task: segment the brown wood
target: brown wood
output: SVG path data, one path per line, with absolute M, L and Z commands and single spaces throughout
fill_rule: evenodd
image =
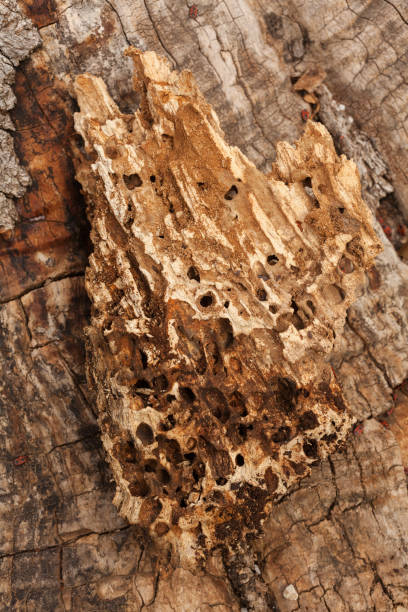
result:
M 408 530 L 406 390 L 398 387 L 408 375 L 407 308 L 407 267 L 396 251 L 404 253 L 407 203 L 406 155 L 407 7 L 403 1 L 378 0 L 282 3 L 250 0 L 197 3 L 198 16 L 191 19 L 185 2 L 110 0 L 76 2 L 22 2 L 19 7 L 39 29 L 41 44 L 17 69 L 14 89 L 18 101 L 11 115 L 16 129 L 12 134 L 17 157 L 33 181 L 24 196 L 1 183 L 0 190 L 14 206 L 0 235 L 2 274 L 0 286 L 2 486 L 1 509 L 1 608 L 15 610 L 201 610 L 261 610 L 402 611 L 408 607 Z M 216 550 L 204 568 L 191 569 L 119 517 L 111 502 L 114 488 L 99 440 L 94 412 L 95 400 L 85 385 L 83 333 L 90 308 L 83 287 L 83 273 L 89 252 L 87 223 L 82 197 L 74 178 L 69 148 L 73 133 L 73 78 L 85 70 L 102 77 L 123 112 L 134 111 L 138 103 L 132 94 L 130 60 L 122 55 L 128 44 L 167 55 L 178 69 L 192 69 L 201 89 L 218 114 L 230 144 L 237 145 L 263 171 L 270 169 L 277 140 L 296 141 L 304 127 L 300 111 L 319 108 L 318 117 L 331 132 L 338 151 L 354 158 L 361 174 L 365 199 L 377 217 L 376 228 L 385 248 L 368 274 L 359 299 L 348 311 L 348 321 L 331 360 L 343 391 L 362 429 L 351 435 L 345 450 L 323 461 L 272 510 L 263 535 L 232 564 Z M 38 42 L 12 1 L 6 0 L 0 41 L 14 69 Z M 324 81 L 299 92 L 292 85 L 310 67 L 325 70 Z M 9 131 L 8 118 L 2 118 L 2 127 Z

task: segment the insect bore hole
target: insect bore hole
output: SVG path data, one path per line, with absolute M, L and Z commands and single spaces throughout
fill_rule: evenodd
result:
M 228 191 L 224 196 L 225 199 L 230 201 L 231 200 L 238 194 L 238 190 L 236 186 L 234 185 L 232 185 L 230 189 Z
M 211 306 L 213 302 L 213 297 L 209 294 L 205 294 L 207 295 L 202 296 L 200 300 L 200 305 L 205 308 Z
M 267 299 L 267 294 L 265 290 L 266 289 L 261 288 L 259 289 L 258 289 L 256 293 L 257 297 L 260 301 L 266 301 Z
M 129 175 L 123 174 L 123 179 L 127 188 L 130 190 L 132 190 L 142 185 L 142 181 L 138 173 L 134 173 Z
M 143 369 L 146 369 L 148 364 L 148 361 L 146 353 L 142 350 L 140 350 L 140 355 L 142 363 L 142 364 Z
M 194 393 L 191 388 L 187 387 L 180 387 L 179 390 L 180 395 L 182 399 L 186 401 L 188 403 L 193 403 L 196 397 Z
M 189 279 L 194 280 L 198 282 L 200 282 L 200 275 L 198 271 L 194 266 L 190 266 L 190 267 L 187 272 L 187 275 Z
M 152 428 L 146 423 L 143 422 L 138 425 L 136 432 L 136 435 L 142 443 L 144 445 L 148 445 L 152 444 L 154 439 L 153 432 Z
M 235 458 L 235 462 L 237 466 L 241 467 L 243 466 L 245 462 L 244 458 L 242 454 L 237 454 Z
M 227 483 L 227 479 L 224 477 L 220 477 L 216 479 L 216 484 L 219 486 L 223 486 Z
M 270 265 L 276 265 L 280 259 L 274 254 L 267 256 L 267 263 Z

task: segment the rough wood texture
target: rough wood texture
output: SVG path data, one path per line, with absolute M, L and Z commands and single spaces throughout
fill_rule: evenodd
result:
M 277 158 L 268 177 L 259 172 L 239 150 L 226 144 L 216 116 L 201 94 L 190 72 L 173 73 L 164 57 L 129 49 L 135 65 L 135 88 L 140 97 L 140 109 L 134 114 L 122 114 L 100 79 L 85 74 L 75 80 L 80 113 L 75 114 L 75 127 L 83 139 L 83 153 L 78 149 L 77 177 L 88 200 L 94 247 L 85 283 L 94 308 L 88 335 L 89 383 L 95 387 L 102 434 L 117 484 L 115 500 L 121 515 L 163 537 L 171 538 L 185 559 L 194 562 L 194 550 L 242 541 L 259 528 L 270 499 L 280 498 L 299 478 L 310 473 L 309 465 L 333 452 L 349 431 L 352 422 L 330 367 L 324 361 L 332 350 L 336 336 L 342 334 L 347 310 L 381 246 L 371 226 L 371 215 L 363 201 L 355 163 L 337 155 L 329 134 L 321 124 L 309 122 L 301 139 L 293 147 L 283 141 L 277 145 Z
M 394 412 L 389 414 L 396 386 L 408 375 L 407 342 L 407 267 L 397 258 L 393 245 L 402 253 L 404 222 L 400 210 L 407 210 L 405 103 L 407 66 L 404 55 L 408 40 L 406 5 L 402 0 L 289 2 L 239 0 L 198 2 L 198 17 L 189 19 L 186 3 L 161 0 L 124 0 L 68 2 L 60 0 L 25 1 L 20 6 L 39 28 L 42 45 L 16 72 L 17 105 L 12 114 L 16 152 L 34 180 L 26 197 L 15 202 L 21 221 L 13 234 L 1 234 L 1 302 L 6 302 L 45 284 L 61 297 L 59 309 L 48 302 L 48 312 L 41 325 L 52 340 L 45 360 L 33 360 L 27 343 L 16 349 L 25 331 L 6 314 L 19 308 L 17 301 L 2 306 L 2 332 L 8 341 L 2 348 L 1 370 L 7 396 L 3 396 L 1 430 L 7 445 L 1 458 L 4 522 L 1 567 L 2 607 L 15 610 L 184 610 L 238 610 L 252 599 L 257 610 L 272 609 L 272 592 L 281 610 L 337 611 L 400 610 L 408 607 L 406 562 L 408 501 L 403 466 L 408 464 L 405 393 L 398 390 Z M 122 57 L 128 44 L 166 54 L 178 69 L 191 68 L 207 100 L 214 106 L 230 143 L 238 146 L 262 171 L 269 171 L 277 140 L 296 141 L 304 127 L 299 111 L 318 107 L 291 86 L 307 68 L 319 66 L 327 73 L 324 83 L 335 97 L 333 102 L 315 90 L 320 105 L 319 115 L 334 137 L 336 149 L 353 158 L 362 174 L 364 199 L 377 214 L 384 250 L 364 284 L 362 302 L 356 301 L 341 341 L 346 340 L 333 362 L 344 393 L 364 428 L 346 452 L 332 457 L 334 472 L 326 459 L 279 505 L 268 546 L 240 557 L 241 565 L 225 574 L 224 560 L 215 554 L 204 571 L 186 571 L 175 559 L 156 562 L 157 554 L 133 528 L 127 528 L 106 499 L 113 495 L 111 477 L 98 449 L 85 450 L 98 439 L 95 427 L 89 407 L 83 407 L 79 388 L 85 392 L 82 353 L 72 350 L 72 326 L 60 327 L 61 311 L 76 313 L 85 294 L 57 291 L 62 277 L 84 272 L 87 253 L 85 215 L 69 159 L 69 139 L 72 135 L 72 81 L 76 75 L 87 71 L 102 77 L 122 111 L 133 112 L 138 104 L 131 94 L 131 61 Z M 57 436 L 65 445 L 46 455 L 39 430 L 48 438 L 43 419 L 56 405 L 66 407 L 66 423 L 78 423 Z M 71 372 L 67 380 L 64 367 L 49 350 L 68 341 Z M 21 392 L 30 378 L 41 379 L 41 403 Z M 11 369 L 10 360 L 18 354 L 28 366 Z M 14 459 L 25 452 L 27 462 L 15 466 Z M 87 321 L 74 314 L 75 325 L 82 328 Z M 43 294 L 34 292 L 35 302 L 42 303 Z M 58 340 L 46 329 L 58 329 Z M 31 405 L 30 422 L 25 414 Z
M 0 150 L 0 233 L 12 230 L 18 219 L 18 214 L 12 198 L 21 197 L 30 183 L 30 178 L 27 172 L 18 162 L 14 149 L 12 136 L 9 132 L 15 129 L 8 113 L 15 105 L 16 99 L 11 86 L 14 82 L 16 68 L 40 42 L 40 37 L 30 20 L 24 17 L 15 0 L 4 0 L 0 6 Z

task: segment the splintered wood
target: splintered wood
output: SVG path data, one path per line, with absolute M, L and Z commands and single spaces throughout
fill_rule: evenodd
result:
M 346 310 L 355 298 L 364 270 L 369 269 L 381 248 L 371 226 L 371 214 L 362 199 L 358 173 L 354 162 L 337 156 L 329 133 L 320 123 L 308 122 L 303 136 L 294 146 L 279 142 L 272 172 L 266 177 L 236 148 L 227 145 L 213 109 L 206 103 L 190 72 L 172 72 L 167 61 L 153 53 L 129 49 L 135 65 L 135 88 L 140 96 L 140 109 L 134 114 L 122 114 L 101 79 L 87 74 L 77 77 L 76 88 L 80 112 L 75 115 L 75 127 L 81 138 L 75 152 L 78 178 L 87 199 L 94 251 L 90 258 L 86 283 L 93 307 L 91 323 L 87 331 L 88 378 L 96 393 L 102 438 L 117 484 L 115 503 L 124 517 L 149 529 L 152 535 L 176 543 L 182 556 L 251 537 L 258 532 L 271 504 L 310 471 L 310 465 L 334 451 L 347 435 L 353 422 L 327 360 L 336 335 L 342 333 Z

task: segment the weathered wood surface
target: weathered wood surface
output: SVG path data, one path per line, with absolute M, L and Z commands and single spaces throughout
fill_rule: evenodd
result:
M 231 547 L 256 535 L 266 511 L 300 479 L 310 473 L 310 466 L 334 452 L 350 432 L 353 421 L 327 359 L 343 330 L 347 312 L 382 246 L 371 225 L 372 214 L 362 199 L 360 182 L 355 163 L 337 155 L 331 137 L 322 124 L 310 120 L 295 146 L 280 141 L 271 173 L 264 175 L 236 148 L 226 144 L 215 113 L 202 96 L 191 73 L 172 71 L 167 60 L 152 52 L 142 53 L 129 47 L 135 66 L 134 84 L 141 106 L 135 114 L 121 113 L 100 78 L 85 74 L 77 77 L 75 86 L 80 112 L 74 114 L 75 128 L 84 143 L 75 149 L 76 175 L 86 197 L 93 250 L 86 273 L 86 286 L 92 305 L 91 325 L 87 330 L 88 383 L 97 393 L 98 422 L 117 486 L 114 502 L 122 516 L 165 541 L 170 539 L 184 560 L 194 564 L 213 547 Z
M 25 2 L 20 6 L 39 28 L 42 44 L 16 72 L 17 106 L 12 113 L 16 153 L 33 180 L 27 194 L 16 202 L 18 216 L 16 230 L 2 233 L 1 325 L 2 351 L 2 494 L 1 607 L 14 610 L 188 610 L 238 610 L 252 597 L 256 610 L 269 609 L 274 598 L 280 610 L 403 610 L 408 607 L 407 547 L 408 500 L 404 467 L 408 462 L 405 394 L 398 391 L 394 412 L 388 416 L 394 388 L 407 376 L 407 268 L 396 255 L 403 231 L 401 211 L 407 211 L 405 95 L 408 69 L 404 57 L 408 39 L 406 3 L 386 0 L 311 2 L 207 2 L 198 4 L 198 18 L 190 19 L 186 3 L 157 1 Z M 310 108 L 290 82 L 316 63 L 328 72 L 323 84 L 346 109 L 333 104 L 326 89 L 319 90 L 321 119 L 333 134 L 338 150 L 353 156 L 363 174 L 364 197 L 373 209 L 381 209 L 377 215 L 391 242 L 377 225 L 386 249 L 367 278 L 362 297 L 349 312 L 349 323 L 333 358 L 336 373 L 359 420 L 363 421 L 363 432 L 352 437 L 346 451 L 313 468 L 312 475 L 275 508 L 252 559 L 245 557 L 241 575 L 226 575 L 221 558 L 216 553 L 204 572 L 195 575 L 163 555 L 118 517 L 110 501 L 113 495 L 111 476 L 103 458 L 90 399 L 84 382 L 82 330 L 89 312 L 81 280 L 88 253 L 85 213 L 68 155 L 72 128 L 72 78 L 86 70 L 102 77 L 122 109 L 136 109 L 130 86 L 130 62 L 121 56 L 128 43 L 169 55 L 179 69 L 190 67 L 208 101 L 214 105 L 230 143 L 239 146 L 261 170 L 269 169 L 277 140 L 295 141 L 303 127 L 300 110 Z M 21 455 L 27 456 L 24 463 L 14 462 Z

